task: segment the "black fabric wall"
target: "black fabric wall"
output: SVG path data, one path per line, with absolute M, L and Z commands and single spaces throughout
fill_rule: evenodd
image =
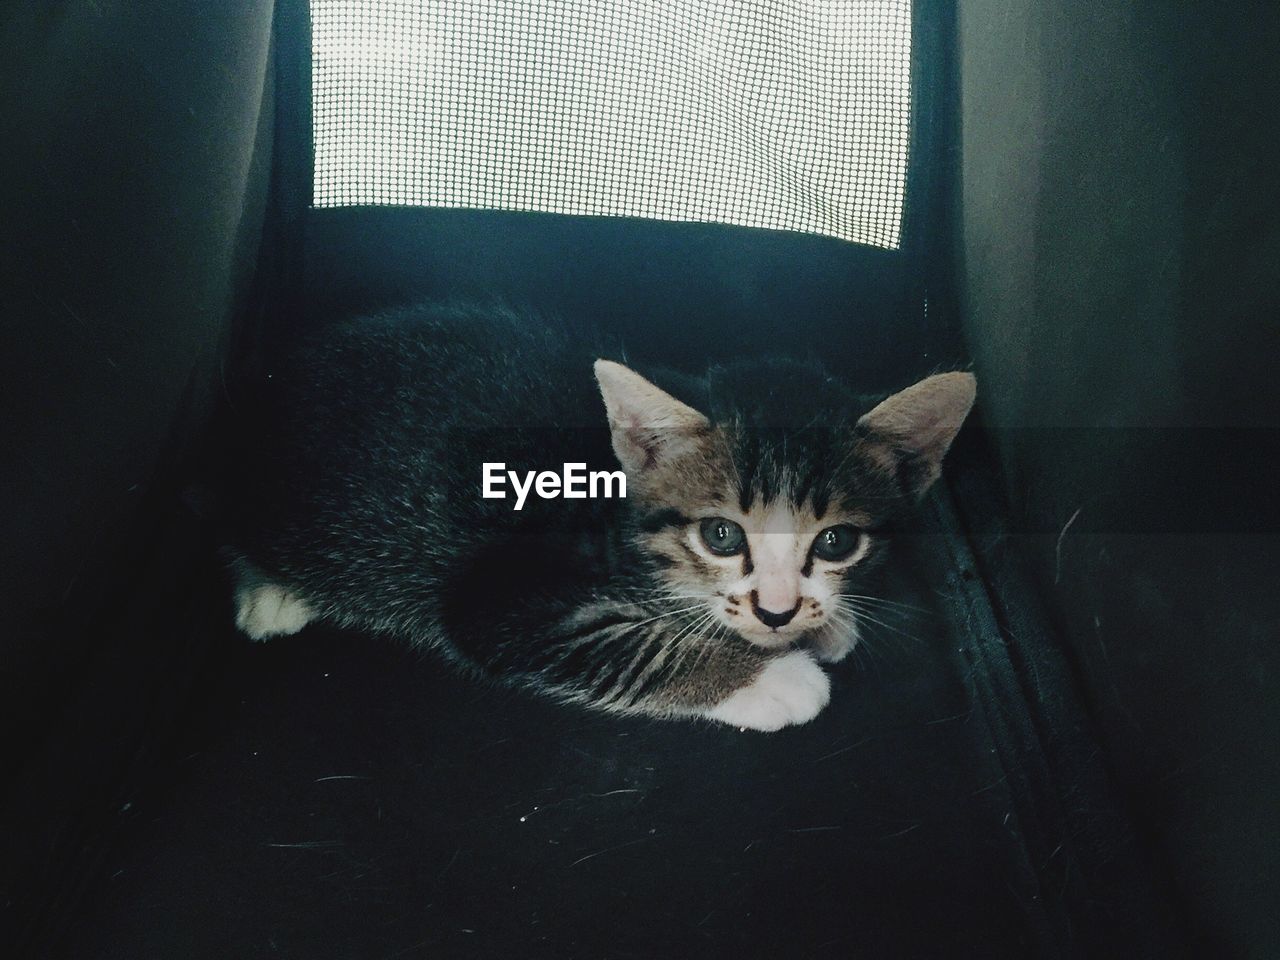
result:
M 147 648 L 186 642 L 178 630 L 166 639 L 162 622 L 144 636 L 125 619 L 113 633 L 103 629 L 103 612 L 119 604 L 155 551 L 163 504 L 175 502 L 176 466 L 197 441 L 213 407 L 230 341 L 231 318 L 246 302 L 261 233 L 269 170 L 273 112 L 268 72 L 271 0 L 130 2 L 68 1 L 10 5 L 0 19 L 0 337 L 0 440 L 4 454 L 0 544 L 0 804 L 5 830 L 0 857 L 0 927 L 32 893 L 33 874 L 53 871 L 79 848 L 73 825 L 101 773 L 128 763 L 123 719 L 141 713 L 152 686 L 177 682 L 148 672 Z M 159 612 L 171 598 L 154 595 L 141 606 Z M 161 578 L 148 583 L 156 594 L 172 586 Z
M 1239 4 L 1137 2 L 1061 3 L 964 0 L 959 5 L 959 70 L 962 134 L 959 244 L 966 330 L 977 363 L 985 416 L 996 432 L 1016 531 L 1081 676 L 1115 778 L 1124 789 L 1138 829 L 1207 956 L 1276 956 L 1280 948 L 1280 608 L 1276 470 L 1280 448 L 1280 187 L 1276 159 L 1280 112 L 1280 7 L 1264 1 Z
M 701 369 L 718 359 L 781 353 L 816 358 L 869 391 L 896 389 L 938 368 L 954 368 L 962 348 L 944 329 L 942 309 L 928 310 L 911 250 L 883 251 L 827 238 L 731 226 L 497 211 L 400 208 L 311 210 L 306 218 L 305 324 L 422 298 L 500 299 L 611 340 L 602 349 L 620 344 L 631 359 Z

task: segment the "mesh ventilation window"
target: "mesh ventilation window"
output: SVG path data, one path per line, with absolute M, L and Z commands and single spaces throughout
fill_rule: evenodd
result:
M 312 0 L 315 206 L 382 205 L 482 208 L 725 223 L 819 234 L 886 248 L 899 245 L 908 154 L 910 87 L 910 0 Z

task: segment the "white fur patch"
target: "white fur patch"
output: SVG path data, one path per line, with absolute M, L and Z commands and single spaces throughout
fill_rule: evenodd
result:
M 288 635 L 299 632 L 314 616 L 313 611 L 305 602 L 278 585 L 267 583 L 238 587 L 235 596 L 237 607 L 236 626 L 253 640 L 263 641 L 273 636 Z
M 830 682 L 826 674 L 807 653 L 797 651 L 777 657 L 770 661 L 751 684 L 738 690 L 706 713 L 709 718 L 731 725 L 762 731 L 773 731 L 789 725 L 803 724 L 811 720 L 828 704 L 830 697 Z

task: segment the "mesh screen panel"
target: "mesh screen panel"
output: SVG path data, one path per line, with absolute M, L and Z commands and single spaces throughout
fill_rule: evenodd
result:
M 725 223 L 815 233 L 892 249 L 899 244 L 909 139 L 910 0 L 311 0 L 315 157 L 313 203 L 320 207 L 375 204 L 481 208 Z

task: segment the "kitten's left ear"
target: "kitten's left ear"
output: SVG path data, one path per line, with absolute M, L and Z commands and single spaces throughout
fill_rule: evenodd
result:
M 976 392 L 976 381 L 972 373 L 952 372 L 931 376 L 881 402 L 857 421 L 858 441 L 873 459 L 896 472 L 910 493 L 918 498 L 924 494 L 940 475 L 942 460 L 974 403 Z
M 711 424 L 705 416 L 666 393 L 630 369 L 618 363 L 602 359 L 595 362 L 594 371 L 603 397 L 612 434 L 612 446 L 625 471 L 636 474 L 667 462 L 694 449 Z

